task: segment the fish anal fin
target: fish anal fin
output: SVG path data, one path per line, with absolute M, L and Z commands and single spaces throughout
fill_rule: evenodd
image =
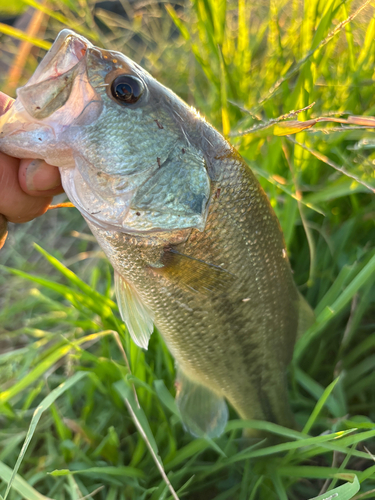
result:
M 115 288 L 118 306 L 120 311 L 120 314 L 128 330 L 133 341 L 140 347 L 147 349 L 148 347 L 149 340 L 153 331 L 153 318 L 154 316 L 151 310 L 145 305 L 134 287 L 127 282 L 122 276 L 115 272 Z
M 163 276 L 170 281 L 178 283 L 182 288 L 187 289 L 192 292 L 208 295 L 214 293 L 223 293 L 227 292 L 229 286 L 236 280 L 236 276 L 221 267 L 181 253 L 171 248 L 166 248 L 161 260 L 163 267 L 151 268 L 152 272 Z
M 177 374 L 176 384 L 177 388 L 176 402 L 179 410 L 184 428 L 194 436 L 199 437 L 207 436 L 211 438 L 219 437 L 224 431 L 228 418 L 228 409 L 224 397 L 217 394 L 210 389 L 192 380 L 185 375 L 179 367 Z

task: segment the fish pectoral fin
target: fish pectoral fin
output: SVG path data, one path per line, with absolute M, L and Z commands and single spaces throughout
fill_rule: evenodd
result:
M 210 389 L 189 379 L 179 367 L 177 373 L 177 377 L 176 381 L 177 389 L 176 401 L 181 417 L 184 428 L 194 436 L 199 437 L 207 436 L 213 438 L 220 436 L 224 431 L 228 418 L 228 409 L 224 397 L 217 394 Z
M 196 293 L 200 293 L 204 295 L 209 295 L 215 292 L 224 293 L 228 291 L 228 287 L 236 280 L 236 276 L 221 267 L 181 253 L 171 248 L 165 249 L 161 260 L 163 267 L 151 268 L 154 273 L 161 275 L 171 281 L 175 282 L 183 288 Z
M 152 311 L 143 303 L 139 295 L 133 286 L 130 284 L 115 271 L 115 288 L 118 306 L 119 308 L 121 317 L 127 328 L 133 341 L 140 347 L 147 349 L 150 338 L 154 328 L 153 319 L 154 316 Z

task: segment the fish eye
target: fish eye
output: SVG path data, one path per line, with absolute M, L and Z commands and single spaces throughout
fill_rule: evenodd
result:
M 121 75 L 114 79 L 111 85 L 111 93 L 114 98 L 122 104 L 126 105 L 136 103 L 140 98 L 144 90 L 143 83 L 139 79 L 129 75 Z

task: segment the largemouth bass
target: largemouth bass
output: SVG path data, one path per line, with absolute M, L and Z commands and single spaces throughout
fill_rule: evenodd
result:
M 68 30 L 63 30 L 27 84 L 17 91 L 17 99 L 0 121 L 0 151 L 21 158 L 40 158 L 60 168 L 63 186 L 71 202 L 79 209 L 115 269 L 115 288 L 120 312 L 134 342 L 146 350 L 155 323 L 175 359 L 177 368 L 177 402 L 185 428 L 195 435 L 217 436 L 222 433 L 228 418 L 227 399 L 243 419 L 265 419 L 286 426 L 295 425 L 287 398 L 286 369 L 291 359 L 297 333 L 303 326 L 301 311 L 307 308 L 294 283 L 280 225 L 261 186 L 241 157 L 225 139 L 193 109 L 134 62 L 120 53 L 95 47 L 86 39 Z

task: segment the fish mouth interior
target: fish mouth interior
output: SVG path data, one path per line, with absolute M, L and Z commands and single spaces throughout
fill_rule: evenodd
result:
M 69 30 L 63 30 L 59 35 L 49 51 L 41 62 L 34 74 L 25 86 L 17 89 L 17 97 L 30 117 L 38 120 L 42 120 L 51 116 L 64 107 L 73 93 L 77 102 L 77 85 L 75 85 L 75 77 L 85 71 L 85 60 L 87 51 L 92 45 L 84 38 Z M 65 115 L 71 114 L 72 110 L 67 108 Z M 74 107 L 78 109 L 79 105 Z M 66 122 L 66 116 L 63 121 Z
M 34 74 L 25 86 L 29 86 L 51 79 L 56 78 L 66 73 L 81 62 L 85 56 L 88 48 L 94 47 L 88 40 L 72 31 L 65 29 L 60 32 L 52 46 L 43 59 Z
M 63 57 L 62 61 L 60 61 L 60 65 L 56 65 L 55 70 L 56 73 L 55 76 L 59 76 L 65 73 L 75 66 L 83 59 L 86 54 L 87 48 L 87 44 L 83 42 L 83 40 L 74 36 L 68 36 L 64 41 L 64 46 L 67 56 Z M 61 49 L 60 47 L 59 53 Z

